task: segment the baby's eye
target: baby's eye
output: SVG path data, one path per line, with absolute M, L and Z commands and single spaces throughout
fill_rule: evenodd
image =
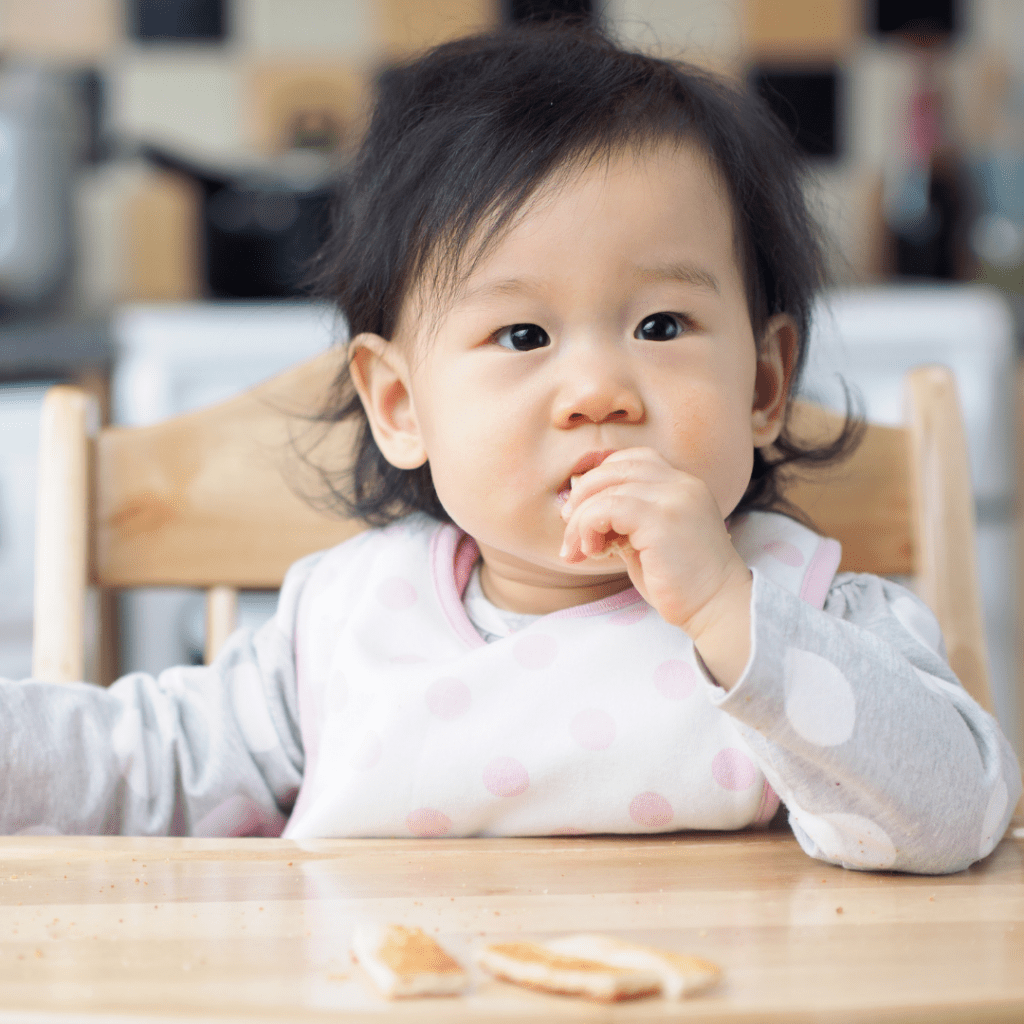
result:
M 500 330 L 494 336 L 494 340 L 499 346 L 516 351 L 528 351 L 548 346 L 550 342 L 550 338 L 544 329 L 534 324 L 515 324 Z
M 674 339 L 683 333 L 684 327 L 678 316 L 660 311 L 647 317 L 639 325 L 634 334 L 637 339 L 655 341 L 664 341 Z

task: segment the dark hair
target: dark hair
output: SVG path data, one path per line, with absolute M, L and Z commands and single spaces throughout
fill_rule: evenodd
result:
M 336 303 L 352 336 L 369 331 L 390 340 L 409 290 L 430 273 L 437 288 L 455 284 L 535 192 L 560 169 L 627 149 L 641 150 L 665 141 L 697 143 L 710 157 L 726 187 L 734 213 L 737 256 L 744 276 L 751 324 L 758 339 L 772 314 L 789 313 L 799 330 L 794 386 L 803 368 L 812 303 L 825 278 L 824 246 L 803 194 L 803 164 L 786 129 L 759 97 L 700 68 L 624 50 L 592 26 L 559 22 L 501 30 L 444 44 L 380 76 L 376 106 L 360 149 L 343 180 L 331 234 L 314 267 L 314 292 Z M 355 461 L 338 472 L 320 468 L 327 493 L 324 503 L 379 526 L 417 510 L 448 520 L 433 487 L 428 464 L 412 471 L 393 468 L 378 450 L 346 370 L 339 377 L 320 419 L 329 423 L 363 417 Z M 751 480 L 737 510 L 783 506 L 779 468 L 799 461 L 826 462 L 845 454 L 855 443 L 856 426 L 848 419 L 846 430 L 828 446 L 807 447 L 784 430 L 769 455 L 756 449 Z

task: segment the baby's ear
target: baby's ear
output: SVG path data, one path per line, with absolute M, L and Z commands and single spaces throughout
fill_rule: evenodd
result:
M 376 444 L 389 463 L 400 469 L 414 469 L 425 464 L 427 458 L 408 386 L 408 366 L 401 349 L 377 335 L 364 332 L 349 341 L 348 354 L 349 372 L 363 405 Z
M 752 408 L 752 430 L 755 447 L 763 447 L 775 441 L 781 431 L 789 396 L 789 390 L 798 349 L 798 330 L 794 321 L 788 314 L 777 314 L 768 321 L 758 347 L 756 376 Z

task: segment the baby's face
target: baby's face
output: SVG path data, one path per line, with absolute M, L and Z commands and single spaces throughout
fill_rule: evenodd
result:
M 559 514 L 571 476 L 612 450 L 652 447 L 672 465 L 705 480 L 724 518 L 734 509 L 749 482 L 754 446 L 768 440 L 755 393 L 764 391 L 742 275 L 736 257 L 731 209 L 719 181 L 698 149 L 663 147 L 639 157 L 628 152 L 543 190 L 462 285 L 455 300 L 408 302 L 395 339 L 382 347 L 402 383 L 382 399 L 370 420 L 391 417 L 396 434 L 389 440 L 378 422 L 374 429 L 386 457 L 407 469 L 428 459 L 438 496 L 454 521 L 476 539 L 486 561 L 533 581 L 568 586 L 626 579 L 619 560 L 568 565 L 558 557 L 565 525 Z

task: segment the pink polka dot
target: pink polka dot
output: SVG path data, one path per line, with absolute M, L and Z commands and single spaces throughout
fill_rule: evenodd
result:
M 763 550 L 784 564 L 796 568 L 804 565 L 804 557 L 801 551 L 796 546 L 789 542 L 776 539 L 765 544 Z
M 541 634 L 529 634 L 518 639 L 515 643 L 513 649 L 514 657 L 523 667 L 533 670 L 538 670 L 549 666 L 556 658 L 558 651 L 557 641 L 552 636 Z
M 755 781 L 757 773 L 755 766 L 746 754 L 735 748 L 724 748 L 716 754 L 712 762 L 712 774 L 716 782 L 725 789 L 737 791 L 748 789 Z
M 441 811 L 431 808 L 420 808 L 410 813 L 406 819 L 406 827 L 412 835 L 423 838 L 439 837 L 449 832 L 452 826 L 451 819 Z
M 424 656 L 416 654 L 404 654 L 400 655 L 396 655 L 390 658 L 390 663 L 398 665 L 407 665 L 424 663 L 427 660 Z
M 613 614 L 608 618 L 608 622 L 613 625 L 620 626 L 627 626 L 632 625 L 644 619 L 650 611 L 650 607 L 645 602 L 638 602 Z
M 575 715 L 570 724 L 569 731 L 575 741 L 582 747 L 589 750 L 599 750 L 606 749 L 613 742 L 616 732 L 615 722 L 607 712 L 599 709 L 591 708 L 582 711 Z
M 670 659 L 660 664 L 653 673 L 654 686 L 665 698 L 673 700 L 681 700 L 690 696 L 697 684 L 697 672 L 689 663 L 680 660 Z
M 441 678 L 433 682 L 427 690 L 425 696 L 427 707 L 434 716 L 446 721 L 455 719 L 466 713 L 471 705 L 471 694 L 468 686 L 457 678 Z
M 632 820 L 639 825 L 652 828 L 663 827 L 671 822 L 674 815 L 673 809 L 667 799 L 655 792 L 648 791 L 635 796 L 629 806 L 629 814 Z
M 483 771 L 483 782 L 488 791 L 497 797 L 513 797 L 522 794 L 529 787 L 529 776 L 525 767 L 516 759 L 509 757 L 500 757 L 488 762 Z
M 357 770 L 367 770 L 376 765 L 380 758 L 382 751 L 382 745 L 378 736 L 373 733 L 367 733 L 352 758 L 350 764 Z
M 378 599 L 386 607 L 395 611 L 407 609 L 417 601 L 417 594 L 413 585 L 408 580 L 395 576 L 383 581 L 378 587 L 376 592 Z

